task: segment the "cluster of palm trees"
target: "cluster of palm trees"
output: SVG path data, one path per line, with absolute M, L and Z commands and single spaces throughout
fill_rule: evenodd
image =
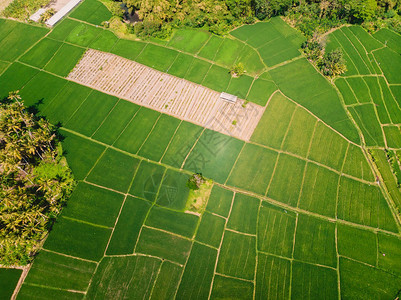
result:
M 10 93 L 8 98 L 0 101 L 0 265 L 24 265 L 30 261 L 39 244 L 46 235 L 51 225 L 74 187 L 74 183 L 71 171 L 62 155 L 61 147 L 56 134 L 56 129 L 43 118 L 39 118 L 28 112 L 23 104 L 17 91 Z

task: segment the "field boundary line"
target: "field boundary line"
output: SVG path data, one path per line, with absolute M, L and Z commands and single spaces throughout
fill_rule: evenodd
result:
M 336 195 L 336 200 L 335 215 L 336 220 L 338 217 L 338 206 L 339 196 L 340 188 L 341 178 L 343 175 L 343 171 L 348 155 L 350 145 L 348 143 L 345 153 L 341 168 L 341 169 L 338 180 L 337 184 Z
M 393 122 L 390 115 L 389 110 L 388 110 L 386 102 L 384 100 L 384 95 L 383 90 L 378 77 L 377 76 L 376 81 L 378 86 L 380 90 L 381 97 L 386 111 L 388 117 L 391 123 L 393 123 Z M 385 78 L 384 75 L 383 77 Z M 391 89 L 390 90 L 391 92 Z M 380 122 L 379 123 L 380 125 Z
M 193 241 L 193 238 L 186 237 L 182 235 L 166 230 L 151 226 L 145 224 L 145 221 L 144 224 L 142 226 L 150 229 L 159 231 L 175 236 L 189 241 Z
M 214 33 L 210 33 L 209 37 L 208 38 L 202 45 L 199 49 L 194 55 L 194 56 L 198 56 L 198 55 L 210 40 L 212 38 L 213 34 Z
M 256 234 L 251 234 L 238 231 L 230 228 L 226 228 L 225 230 L 238 234 L 239 234 L 252 237 L 256 237 Z M 261 201 L 260 199 L 257 200 Z
M 351 91 L 357 101 L 357 103 L 352 105 L 359 105 L 364 104 L 360 102 L 356 94 L 355 93 L 354 89 L 352 88 L 347 79 L 348 78 L 344 78 L 345 81 L 348 87 Z M 363 77 L 362 75 L 358 75 L 358 77 L 352 77 L 355 78 L 361 78 L 363 81 Z M 350 106 L 345 104 L 345 102 L 344 100 L 344 105 L 346 106 Z M 341 94 L 342 94 L 340 90 L 339 92 Z M 366 81 L 365 82 L 366 84 Z
M 114 145 L 122 135 L 129 126 L 134 119 L 142 108 L 144 106 L 139 106 L 139 109 L 135 112 L 131 118 L 127 123 L 123 129 L 122 129 L 113 142 L 108 146 L 114 146 Z M 125 101 L 127 101 L 126 99 Z
M 89 225 L 95 227 L 106 229 L 111 229 L 114 227 L 109 227 L 102 225 L 93 223 L 78 219 L 66 216 L 62 216 L 60 217 L 68 220 L 73 221 L 84 224 Z
M 258 250 L 258 242 L 259 236 L 258 231 L 259 233 L 259 222 L 260 210 L 262 205 L 262 201 L 263 200 L 259 199 L 259 203 L 257 215 L 256 220 L 256 224 L 255 247 L 255 259 L 254 278 L 253 299 L 255 299 L 256 295 L 256 288 L 257 272 L 259 264 L 258 259 L 259 259 Z
M 182 120 L 180 120 L 180 122 L 176 128 L 171 138 L 170 139 L 170 140 L 165 149 L 159 161 L 157 162 L 160 163 L 161 163 L 164 157 L 167 152 L 169 147 L 171 144 L 173 140 L 176 135 L 176 134 L 184 121 Z
M 121 99 L 119 97 L 115 104 L 110 110 L 103 120 L 102 121 L 91 135 L 89 138 L 92 138 L 97 132 L 104 123 L 105 121 L 109 116 L 118 104 L 119 103 Z
M 53 290 L 64 291 L 72 293 L 77 293 L 85 295 L 87 293 L 84 291 L 80 291 L 76 290 L 66 289 L 54 287 L 49 286 L 45 285 L 38 284 L 32 283 L 24 283 L 24 284 L 35 287 L 43 288 Z
M 247 143 L 245 142 L 244 142 L 240 151 L 236 158 L 236 159 L 230 170 L 230 171 L 227 176 L 226 180 L 224 181 L 224 185 L 226 185 L 229 180 L 230 177 L 242 153 Z
M 251 283 L 254 285 L 255 285 L 255 282 L 252 280 L 241 278 L 229 275 L 228 275 L 221 273 L 216 272 L 215 274 L 219 276 L 228 278 L 233 279 L 239 280 Z
M 203 129 L 194 143 L 190 149 L 188 153 L 184 159 L 179 169 L 182 170 L 183 170 L 183 168 L 188 158 L 197 144 L 199 140 L 203 134 L 206 129 L 204 126 Z
M 11 296 L 11 300 L 15 300 L 17 297 L 23 284 L 24 284 L 26 277 L 28 274 L 33 264 L 34 263 L 30 263 L 21 270 L 23 270 L 21 275 L 14 290 L 12 295 Z M 42 249 L 39 250 L 43 250 L 43 247 Z
M 71 115 L 68 119 L 69 120 L 65 121 L 65 122 L 66 127 L 68 123 L 74 116 L 81 107 L 87 100 L 89 97 L 94 91 L 94 89 L 91 89 L 87 96 L 86 96 L 80 104 Z
M 86 182 L 87 178 L 92 172 L 93 170 L 96 166 L 100 160 L 105 154 L 108 149 L 109 149 L 109 145 L 103 144 L 105 147 L 105 149 L 101 152 L 99 156 L 94 163 L 87 173 L 84 177 L 82 181 L 85 182 Z M 63 129 L 65 128 L 63 127 L 62 127 Z
M 271 176 L 269 180 L 269 182 L 267 186 L 263 195 L 261 196 L 265 196 L 267 197 L 268 192 L 274 177 L 279 160 L 281 153 L 282 152 L 278 152 L 275 163 Z
M 87 262 L 97 264 L 99 263 L 96 261 L 86 259 L 74 256 L 59 252 L 48 249 L 42 247 L 41 250 L 47 252 L 48 252 L 62 256 L 70 258 Z
M 153 131 L 156 125 L 160 119 L 162 115 L 162 113 L 159 113 L 159 115 L 156 120 L 153 124 L 153 125 L 147 136 L 141 145 L 138 149 L 136 153 L 137 154 L 138 154 L 146 142 L 149 137 Z

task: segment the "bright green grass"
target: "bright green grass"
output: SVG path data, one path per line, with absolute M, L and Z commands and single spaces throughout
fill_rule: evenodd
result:
M 359 224 L 369 226 L 375 228 L 379 228 L 391 231 L 397 232 L 398 230 L 391 212 L 379 188 L 380 187 L 365 184 L 345 177 L 341 177 L 338 198 L 338 218 Z
M 281 149 L 281 146 L 291 120 L 293 114 L 297 106 L 291 102 L 280 93 L 276 93 L 272 98 L 269 103 L 252 136 L 251 141 L 258 143 L 278 149 Z
M 70 17 L 84 21 L 92 24 L 99 25 L 104 21 L 108 21 L 112 17 L 111 13 L 101 1 L 95 0 L 85 0 L 71 13 Z
M 61 290 L 43 287 L 38 286 L 34 286 L 27 284 L 23 284 L 18 294 L 18 299 L 25 299 L 30 300 L 34 298 L 39 299 L 55 299 L 66 300 L 83 299 L 83 293 L 78 293 Z
M 1 268 L 0 271 L 0 292 L 2 296 L 6 299 L 11 299 L 11 297 L 17 285 L 19 279 L 22 273 L 22 270 L 16 269 Z
M 52 234 L 47 238 L 45 243 L 44 248 L 50 250 L 76 257 L 95 261 L 99 261 L 103 256 L 105 249 L 111 233 L 111 229 L 102 227 L 95 226 L 64 218 L 65 217 L 59 217 L 52 230 Z
M 384 48 L 378 50 L 373 53 L 378 62 L 388 82 L 391 84 L 401 83 L 401 78 L 399 75 L 399 71 L 401 68 L 401 58 L 399 54 L 395 52 L 388 48 Z
M 124 196 L 111 191 L 81 182 L 75 189 L 69 199 L 68 206 L 63 211 L 63 216 L 64 216 L 91 223 L 108 227 L 114 227 L 115 222 L 123 202 Z
M 58 41 L 46 38 L 42 40 L 20 58 L 20 61 L 38 68 L 43 68 L 47 63 L 53 56 L 60 47 L 62 43 Z
M 163 166 L 157 164 L 151 163 L 145 160 L 142 160 L 130 189 L 129 193 L 133 195 L 153 202 L 156 198 L 156 197 L 165 169 Z
M 383 95 L 383 99 L 386 105 L 390 117 L 393 123 L 401 124 L 401 111 L 400 106 L 394 98 L 384 78 L 383 77 L 379 77 L 378 79 L 380 84 Z
M 136 41 L 134 41 L 119 39 L 112 49 L 111 52 L 120 56 L 124 57 L 128 59 L 135 60 L 147 45 L 147 44 L 142 42 Z
M 152 295 L 151 299 L 157 300 L 160 299 L 173 299 L 175 296 L 181 276 L 182 272 L 182 267 L 167 261 L 163 261 L 155 284 L 152 291 Z
M 370 181 L 374 181 L 375 178 L 365 156 L 363 154 L 361 148 L 358 147 L 352 144 L 350 144 L 348 149 L 345 163 L 343 169 L 343 173 L 344 173 L 366 180 Z
M 228 93 L 235 95 L 242 99 L 245 99 L 248 93 L 250 86 L 251 86 L 254 79 L 252 77 L 245 75 L 243 75 L 237 78 L 232 77 L 228 87 L 227 90 Z
M 156 202 L 160 205 L 166 207 L 173 209 L 179 210 L 183 210 L 185 208 L 189 193 L 189 189 L 186 185 L 189 178 L 188 174 L 183 173 L 169 169 L 168 169 L 165 174 L 163 178 Z
M 229 70 L 222 67 L 216 65 L 212 65 L 206 76 L 202 82 L 202 86 L 203 85 L 209 88 L 218 92 L 225 91 L 227 88 L 229 84 L 231 77 Z
M 268 255 L 262 253 L 258 253 L 258 262 L 256 275 L 255 294 L 255 299 L 267 299 L 271 298 L 276 299 L 289 299 L 290 287 L 291 262 L 288 260 Z
M 100 33 L 97 37 L 97 38 L 93 40 L 91 44 L 89 44 L 89 47 L 98 50 L 107 52 L 111 52 L 111 50 L 113 47 L 117 42 L 119 40 L 113 32 L 105 30 L 104 30 L 100 32 Z
M 101 125 L 93 135 L 93 138 L 100 141 L 110 145 L 114 143 L 117 138 L 137 112 L 139 110 L 140 106 L 124 100 L 120 100 L 110 113 L 105 119 Z
M 376 234 L 372 232 L 341 224 L 338 224 L 337 226 L 338 251 L 340 255 L 369 264 L 375 266 L 377 265 L 377 239 Z
M 221 46 L 224 40 L 224 39 L 218 36 L 214 35 L 213 34 L 209 40 L 208 40 L 206 44 L 200 51 L 198 55 L 209 60 L 214 61 L 214 59 L 216 55 L 217 52 Z
M 210 288 L 214 274 L 214 269 L 217 256 L 217 250 L 208 247 L 195 242 L 194 244 L 183 274 L 182 278 L 176 297 L 179 299 L 204 299 L 208 298 Z
M 246 300 L 247 299 L 252 299 L 253 291 L 254 287 L 253 283 L 247 281 L 243 281 L 238 279 L 225 277 L 224 276 L 216 275 L 213 282 L 213 287 L 211 293 L 211 299 L 242 299 Z
M 18 63 L 14 63 L 1 75 L 0 80 L 0 98 L 8 97 L 9 92 L 19 90 L 31 79 L 38 73 L 38 70 L 29 67 Z
M 69 120 L 66 124 L 65 127 L 85 135 L 87 136 L 91 136 L 117 104 L 118 98 L 93 90 L 86 100 L 79 108 Z
M 336 87 L 337 87 L 342 95 L 344 102 L 346 105 L 350 105 L 358 103 L 358 100 L 357 100 L 353 91 L 347 81 L 347 79 L 341 78 L 341 77 L 335 80 L 335 82 Z M 352 78 L 347 78 L 350 79 Z
M 337 274 L 335 270 L 300 262 L 294 261 L 292 267 L 292 282 L 291 291 L 292 299 L 296 298 L 299 299 L 338 299 L 338 283 Z
M 179 119 L 172 117 L 168 115 L 162 114 L 151 132 L 149 136 L 139 150 L 138 155 L 149 159 L 155 161 L 160 161 L 174 134 L 176 130 L 180 123 Z
M 118 298 L 127 299 L 137 299 L 140 297 L 147 299 L 150 297 L 153 285 L 157 277 L 158 270 L 160 269 L 161 264 L 161 260 L 152 257 L 140 256 L 130 256 L 126 257 L 105 257 L 99 265 L 93 278 L 87 294 L 87 297 L 91 299 L 114 299 Z
M 63 130 L 59 131 L 63 137 L 62 143 L 63 149 L 63 153 L 67 160 L 69 166 L 73 172 L 74 176 L 74 179 L 79 180 L 84 179 L 102 153 L 105 149 L 105 147 L 101 145 L 68 132 Z
M 134 154 L 137 153 L 147 138 L 157 120 L 161 114 L 145 107 L 141 107 L 141 108 L 135 116 L 130 122 L 113 145 L 118 148 Z
M 182 53 L 179 53 L 177 57 L 172 65 L 168 70 L 167 72 L 172 75 L 182 78 L 184 78 L 188 71 L 194 59 L 194 57 L 190 55 Z
M 146 201 L 142 200 L 132 197 L 128 196 L 126 199 L 113 232 L 106 253 L 109 255 L 115 255 L 132 254 L 143 223 L 148 212 L 150 208 L 150 204 Z
M 308 157 L 310 159 L 340 171 L 343 163 L 346 151 L 349 143 L 339 135 L 335 132 L 322 123 L 318 122 L 313 136 Z
M 228 216 L 233 198 L 233 192 L 216 185 L 214 185 L 211 192 L 206 209 L 211 212 L 220 215 L 224 217 Z
M 200 84 L 202 83 L 206 75 L 211 67 L 211 63 L 195 58 L 192 62 L 192 63 L 187 72 L 184 78 L 190 81 Z
M 260 204 L 260 200 L 256 198 L 243 194 L 237 193 L 235 197 L 230 216 L 227 224 L 227 228 L 244 233 L 252 234 L 256 234 L 257 220 L 258 211 Z
M 161 207 L 153 206 L 148 215 L 146 220 L 145 225 L 163 230 L 183 236 L 192 239 L 194 235 L 199 219 L 199 217 L 195 215 L 182 212 L 178 212 L 174 211 Z
M 80 59 L 84 53 L 86 49 L 67 44 L 63 44 L 45 67 L 44 69 L 47 71 L 63 77 L 66 77 L 74 67 Z
M 351 77 L 346 79 L 346 80 L 356 96 L 359 103 L 371 103 L 372 101 L 367 83 L 364 81 L 363 77 Z
M 65 41 L 70 43 L 84 47 L 86 47 L 94 41 L 96 40 L 99 35 L 103 33 L 103 30 L 87 24 L 81 23 L 75 27 L 69 34 L 66 38 Z M 87 0 L 84 2 L 89 1 Z
M 306 163 L 305 161 L 295 157 L 282 153 L 280 153 L 278 159 L 274 174 L 267 192 L 267 196 L 273 199 L 287 204 L 296 207 L 298 200 L 300 191 L 302 186 L 302 182 L 304 170 Z
M 381 269 L 387 270 L 393 273 L 398 273 L 398 276 L 401 275 L 401 259 L 399 254 L 401 247 L 401 239 L 398 237 L 388 235 L 380 233 L 378 233 L 378 253 L 379 251 L 378 260 L 378 264 Z
M 295 227 L 296 219 L 296 215 L 281 208 L 279 208 L 265 202 L 262 202 L 259 212 L 257 230 L 257 249 L 260 251 L 290 258 L 292 254 Z
M 195 239 L 200 242 L 209 245 L 213 247 L 218 248 L 220 244 L 224 230 L 226 220 L 216 215 L 212 214 L 208 212 L 204 212 Z
M 395 52 L 401 53 L 401 36 L 397 33 L 391 30 L 386 28 L 382 28 L 373 35 L 376 39 L 380 41 Z
M 339 175 L 325 168 L 316 165 L 312 163 L 308 163 L 307 166 L 301 194 L 298 207 L 308 211 L 334 218 L 336 211 L 337 187 L 339 180 Z
M 184 264 L 190 252 L 191 245 L 191 241 L 186 239 L 157 230 L 148 228 L 149 227 L 143 227 L 136 247 L 136 253 L 141 253 L 150 255 L 176 262 L 180 264 Z
M 264 195 L 268 185 L 272 176 L 277 157 L 277 152 L 252 144 L 246 144 L 237 161 L 228 180 L 227 184 L 233 186 L 241 188 L 258 193 L 259 194 Z
M 388 105 L 384 102 L 383 95 L 384 95 L 381 87 L 379 83 L 379 77 L 364 77 L 364 79 L 369 88 L 370 94 L 372 98 L 376 108 L 380 123 L 383 124 L 388 124 L 393 122 L 390 119 L 390 115 L 395 115 L 391 113 L 389 115 L 389 111 L 391 108 L 391 104 L 394 104 L 393 99 L 390 99 L 390 105 L 387 109 L 386 105 Z M 398 107 L 397 107 L 395 111 L 395 113 L 397 113 Z
M 220 250 L 217 268 L 217 272 L 222 274 L 244 279 L 253 280 L 256 266 L 256 238 L 253 236 L 245 235 L 226 230 L 224 234 L 223 242 Z
M 245 45 L 239 41 L 234 39 L 231 39 L 226 37 L 223 41 L 216 54 L 216 55 L 213 60 L 217 63 L 227 67 L 230 68 L 233 66 L 237 59 L 239 53 L 241 53 Z
M 152 44 L 148 44 L 139 55 L 136 59 L 138 62 L 163 72 L 166 72 L 173 63 L 178 53 L 177 51 L 173 50 L 163 47 Z
M 189 155 L 183 168 L 195 172 L 200 172 L 205 176 L 214 180 L 220 183 L 224 183 L 228 177 L 229 173 L 235 162 L 244 143 L 244 142 L 236 139 L 211 130 L 206 129 L 200 137 L 197 143 Z
M 299 215 L 296 232 L 294 252 L 294 258 L 302 261 L 335 267 L 336 267 L 337 261 L 335 243 L 335 224 L 330 222 L 321 220 L 307 215 Z
M 131 182 L 136 169 L 139 163 L 139 160 L 130 156 L 109 148 L 102 156 L 91 171 L 87 178 L 88 181 L 96 184 L 120 191 L 125 193 L 128 189 Z
M 49 34 L 48 37 L 54 39 L 61 41 L 64 41 L 73 29 L 80 24 L 79 22 L 68 18 L 64 18 L 61 22 L 57 24 L 54 28 Z
M 271 81 L 267 81 L 259 78 L 254 81 L 247 97 L 247 101 L 248 100 L 260 105 L 265 106 L 267 102 L 270 98 L 273 93 L 273 92 L 277 90 L 277 86 Z
M 299 155 L 303 157 L 307 157 L 308 152 L 310 143 L 314 132 L 317 121 L 313 116 L 303 109 L 299 107 L 297 107 L 292 117 L 291 123 L 289 127 L 285 138 L 282 145 L 282 150 Z
M 401 132 L 399 127 L 393 126 L 386 126 L 384 127 L 383 127 L 387 143 L 387 146 L 391 148 L 396 148 L 400 149 L 401 147 Z
M 69 290 L 86 291 L 93 273 L 94 273 L 96 267 L 95 263 L 84 261 L 46 251 L 41 251 L 35 259 L 34 263 L 30 269 L 29 273 L 24 282 L 26 284 L 44 285 L 47 287 L 57 288 Z
M 167 46 L 175 48 L 182 51 L 187 52 L 194 54 L 198 52 L 200 48 L 204 45 L 209 38 L 211 34 L 205 31 L 190 29 L 180 29 L 175 32 L 173 36 L 167 45 Z

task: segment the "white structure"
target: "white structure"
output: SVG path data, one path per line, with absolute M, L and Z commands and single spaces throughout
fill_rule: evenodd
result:
M 37 11 L 32 15 L 31 15 L 29 19 L 35 22 L 38 22 L 39 21 L 41 16 L 46 10 L 45 8 L 41 8 Z
M 44 23 L 47 23 L 45 24 L 52 27 L 53 26 L 59 21 L 67 14 L 77 5 L 78 5 L 81 0 L 71 0 L 55 14 L 48 20 Z
M 220 99 L 224 100 L 224 101 L 232 103 L 236 103 L 236 102 L 238 98 L 237 96 L 223 92 L 222 92 L 220 96 Z

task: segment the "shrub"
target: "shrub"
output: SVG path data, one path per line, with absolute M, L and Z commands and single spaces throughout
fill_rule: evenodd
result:
M 23 20 L 27 19 L 31 15 L 36 12 L 39 8 L 46 6 L 52 0 L 15 0 L 9 4 L 5 9 L 2 14 L 6 17 L 17 18 L 15 19 Z
M 326 53 L 325 53 L 322 59 L 319 63 L 318 65 L 320 69 L 325 76 L 327 76 L 331 77 L 339 75 L 343 73 L 347 70 L 346 66 L 346 62 L 344 58 L 343 59 L 343 54 L 342 50 L 339 48 Z
M 202 175 L 201 173 L 195 173 L 188 179 L 187 183 L 187 187 L 191 189 L 192 190 L 198 190 L 201 186 L 202 184 L 206 182 L 206 180 Z
M 240 62 L 236 64 L 231 68 L 230 72 L 233 77 L 238 77 L 242 75 L 246 72 L 244 67 L 243 63 Z
M 55 14 L 55 10 L 52 8 L 50 9 L 48 9 L 41 15 L 40 22 L 44 23 L 45 22 L 49 19 Z

